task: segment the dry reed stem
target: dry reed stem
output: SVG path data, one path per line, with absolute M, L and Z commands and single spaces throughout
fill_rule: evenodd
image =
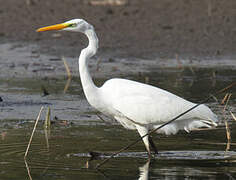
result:
M 31 180 L 32 180 L 32 178 L 28 164 L 25 158 L 24 160 L 25 164 L 29 178 Z
M 50 148 L 49 143 L 50 129 L 44 129 L 45 137 L 47 150 L 49 151 L 49 146 Z
M 224 107 L 223 111 L 225 111 L 228 105 L 229 99 L 230 99 L 232 94 L 230 93 L 229 92 L 227 99 L 227 100 Z
M 68 78 L 66 84 L 64 88 L 64 89 L 63 93 L 64 91 L 64 95 L 67 91 L 69 87 L 71 82 L 71 78 Z
M 226 132 L 227 140 L 226 146 L 225 153 L 230 150 L 231 142 L 231 137 L 230 130 L 229 126 L 228 121 L 225 121 Z
M 88 160 L 85 165 L 85 167 L 87 170 L 90 166 L 89 165 L 89 160 Z
M 40 110 L 37 118 L 32 132 L 28 145 L 25 153 L 24 157 L 25 159 L 28 153 L 29 148 L 31 144 L 34 133 L 37 125 L 42 111 L 44 107 L 42 106 Z
M 228 105 L 228 103 L 230 99 L 232 94 L 230 92 L 227 97 L 227 98 L 223 111 L 224 113 Z
M 225 111 L 227 107 L 229 101 L 232 94 L 231 93 L 227 93 L 223 99 L 222 102 L 223 103 L 226 101 L 225 105 L 223 109 L 224 120 L 225 124 L 226 134 L 227 140 L 227 144 L 225 152 L 227 152 L 230 148 L 231 136 L 230 129 L 227 119 L 225 115 Z
M 236 117 L 230 110 L 230 113 L 233 119 L 236 121 Z
M 226 130 L 226 134 L 228 142 L 230 142 L 231 138 L 230 130 L 228 122 L 229 121 L 225 121 Z
M 227 99 L 229 94 L 227 92 L 221 102 L 221 105 L 225 104 L 225 102 Z
M 71 72 L 66 60 L 63 56 L 62 59 L 64 63 L 64 67 L 65 66 L 68 77 L 68 78 L 72 78 Z
M 231 142 L 229 141 L 227 141 L 226 148 L 224 154 L 225 157 L 226 153 L 227 152 L 229 151 L 231 146 Z
M 49 106 L 48 109 L 45 120 L 44 127 L 46 129 L 50 128 L 51 122 L 51 117 L 50 119 L 51 111 Z
M 48 109 L 45 120 L 44 127 L 44 131 L 45 133 L 46 145 L 49 152 L 49 143 L 48 138 L 50 134 L 51 119 L 50 114 L 51 116 L 51 111 L 49 106 Z

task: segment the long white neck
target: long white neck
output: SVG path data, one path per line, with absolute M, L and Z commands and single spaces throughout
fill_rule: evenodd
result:
M 93 106 L 94 106 L 94 102 L 96 102 L 96 97 L 98 92 L 98 88 L 95 85 L 92 79 L 88 69 L 88 61 L 92 56 L 96 54 L 98 47 L 98 39 L 94 30 L 92 29 L 88 29 L 90 30 L 85 31 L 85 35 L 87 36 L 89 41 L 89 45 L 86 48 L 82 50 L 79 59 L 79 68 L 80 76 L 82 84 L 83 89 L 87 99 L 89 103 Z

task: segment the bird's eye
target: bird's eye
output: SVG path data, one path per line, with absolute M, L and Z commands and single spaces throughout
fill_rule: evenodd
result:
M 70 23 L 68 27 L 76 27 L 78 25 L 75 23 L 71 23 L 71 25 Z

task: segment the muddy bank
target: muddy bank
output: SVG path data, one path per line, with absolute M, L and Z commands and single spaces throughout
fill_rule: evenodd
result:
M 235 55 L 236 45 L 235 37 L 236 35 L 236 1 L 232 0 L 208 0 L 192 1 L 180 0 L 176 1 L 172 0 L 163 1 L 157 0 L 139 1 L 131 0 L 109 1 L 112 2 L 122 2 L 120 3 L 108 3 L 104 0 L 99 2 L 95 0 L 76 0 L 64 1 L 56 0 L 52 1 L 32 0 L 21 1 L 17 0 L 4 1 L 0 0 L 0 20 L 1 24 L 0 35 L 2 40 L 7 41 L 17 41 L 32 42 L 39 44 L 42 52 L 60 55 L 75 56 L 79 54 L 79 49 L 87 44 L 86 39 L 82 36 L 75 33 L 36 33 L 35 29 L 44 25 L 48 25 L 57 23 L 74 18 L 83 18 L 95 26 L 100 42 L 100 53 L 103 54 L 122 57 L 173 57 L 177 54 L 189 57 L 195 56 L 220 58 L 226 56 L 231 57 Z

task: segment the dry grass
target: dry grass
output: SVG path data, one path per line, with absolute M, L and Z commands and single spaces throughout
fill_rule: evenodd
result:
M 222 111 L 224 118 L 225 128 L 226 132 L 227 142 L 226 150 L 225 150 L 226 152 L 230 149 L 231 137 L 230 127 L 225 113 L 230 99 L 232 94 L 230 93 L 226 93 L 226 94 L 222 100 L 221 102 L 222 106 L 224 103 L 225 105 Z

